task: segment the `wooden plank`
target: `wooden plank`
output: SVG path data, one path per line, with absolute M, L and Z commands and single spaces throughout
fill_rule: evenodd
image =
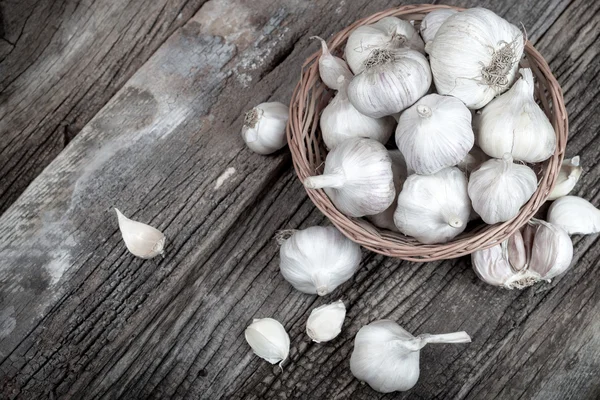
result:
M 207 3 L 187 25 L 175 33 L 0 219 L 0 319 L 0 376 L 5 376 L 0 393 L 9 398 L 222 398 L 384 398 L 352 378 L 348 366 L 354 334 L 362 325 L 379 318 L 392 318 L 414 333 L 466 330 L 475 338 L 471 345 L 426 347 L 422 353 L 422 378 L 412 391 L 393 398 L 597 398 L 600 393 L 595 379 L 600 362 L 597 332 L 600 307 L 596 237 L 576 238 L 576 266 L 562 278 L 521 292 L 497 290 L 478 282 L 466 259 L 424 264 L 408 263 L 364 252 L 363 266 L 356 276 L 326 300 L 294 291 L 278 274 L 277 244 L 271 239 L 277 230 L 326 223 L 324 217 L 313 207 L 291 170 L 287 151 L 265 158 L 246 151 L 239 137 L 242 112 L 259 101 L 288 99 L 300 64 L 317 46 L 306 38 L 316 33 L 326 37 L 353 20 L 389 6 L 386 2 L 289 2 L 260 0 L 249 5 L 221 0 Z M 537 1 L 497 11 L 514 21 L 521 19 L 551 63 L 565 89 L 572 124 L 573 150 L 582 154 L 587 172 L 579 192 L 599 205 L 597 189 L 599 150 L 594 143 L 598 119 L 591 110 L 598 107 L 598 87 L 592 84 L 600 68 L 594 28 L 600 20 L 598 6 L 581 0 L 570 3 Z M 293 347 L 283 372 L 252 355 L 243 338 L 243 330 L 253 317 L 279 318 L 290 333 Z M 133 260 L 121 243 L 111 206 L 165 230 L 169 241 L 165 260 Z M 333 342 L 321 345 L 310 342 L 304 332 L 304 323 L 312 307 L 342 298 L 349 308 L 343 335 Z M 218 178 L 232 167 L 236 171 L 217 188 Z M 572 21 L 579 21 L 581 29 L 565 30 Z

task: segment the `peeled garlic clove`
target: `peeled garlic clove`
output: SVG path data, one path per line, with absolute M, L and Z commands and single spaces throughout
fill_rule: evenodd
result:
M 320 76 L 325 85 L 334 90 L 339 90 L 342 86 L 344 81 L 348 82 L 352 79 L 353 75 L 349 69 L 345 61 L 338 57 L 333 56 L 330 52 L 325 40 L 317 36 L 314 36 L 310 39 L 317 39 L 321 42 L 322 50 L 322 54 L 319 59 L 319 70 Z M 342 76 L 343 80 L 338 79 Z
M 490 159 L 479 147 L 473 146 L 469 153 L 456 165 L 456 166 L 469 176 L 471 172 L 475 170 L 486 161 Z
M 589 202 L 581 197 L 573 196 L 564 196 L 554 201 L 550 207 L 548 213 L 548 222 L 564 229 L 569 235 L 580 234 L 594 234 L 600 232 L 600 211 Z
M 362 114 L 349 102 L 346 86 L 340 85 L 339 91 L 329 104 L 325 108 L 322 113 L 320 119 L 320 126 L 323 140 L 327 148 L 331 149 L 342 142 L 348 139 L 361 137 L 373 139 L 383 144 L 387 143 L 394 130 L 396 123 L 392 117 L 372 118 Z
M 475 120 L 478 144 L 485 153 L 493 157 L 500 158 L 505 152 L 510 152 L 515 160 L 533 163 L 544 161 L 553 155 L 556 148 L 556 135 L 553 127 L 545 113 L 535 101 L 533 75 L 530 69 L 519 69 L 521 77 L 508 92 L 491 101 L 481 112 Z
M 436 335 L 423 334 L 415 337 L 391 320 L 379 320 L 362 327 L 357 334 L 354 343 L 354 347 L 350 362 L 351 373 L 357 378 L 369 384 L 371 388 L 382 393 L 389 393 L 395 391 L 405 391 L 411 389 L 417 382 L 420 374 L 419 359 L 420 349 L 429 343 L 466 343 L 472 340 L 466 332 L 458 332 Z
M 338 210 L 351 217 L 360 217 L 380 213 L 391 205 L 395 197 L 391 161 L 387 151 L 381 143 L 370 139 L 355 138 L 343 141 L 328 153 L 323 174 L 306 178 L 304 182 L 305 187 L 309 189 L 319 189 L 323 188 Z
M 394 17 L 385 17 L 376 23 L 369 25 L 360 26 L 353 31 L 348 38 L 345 50 L 345 57 L 352 71 L 357 74 L 363 71 L 365 59 L 369 58 L 371 52 L 376 49 L 395 49 L 403 47 L 407 47 L 422 53 L 424 52 L 424 44 L 413 26 L 410 22 Z
M 317 226 L 297 231 L 290 237 L 282 243 L 280 250 L 280 270 L 284 278 L 297 289 L 305 293 L 323 296 L 331 292 L 340 285 L 351 278 L 360 265 L 361 253 L 359 245 L 353 242 L 344 236 L 334 227 L 322 227 Z
M 474 144 L 474 135 L 471 125 L 471 112 L 461 101 L 453 97 L 431 94 L 422 98 L 401 114 L 395 136 L 396 144 L 404 156 L 408 166 L 418 174 L 433 174 L 444 168 L 456 165 L 467 156 Z
M 360 112 L 370 117 L 377 118 L 397 113 L 410 106 L 428 92 L 432 80 L 430 68 L 426 58 L 419 52 L 408 49 L 385 50 L 375 49 L 365 61 L 365 69 L 353 78 L 348 88 L 348 97 L 353 106 Z
M 479 169 L 471 174 L 468 186 L 468 192 L 474 209 L 488 225 L 510 220 L 516 216 L 523 205 L 531 198 L 537 187 L 537 178 L 532 169 L 524 165 L 515 164 L 510 153 L 506 153 L 502 160 L 494 159 L 484 162 Z
M 330 341 L 339 335 L 346 315 L 346 308 L 344 304 L 340 299 L 336 302 L 321 306 L 313 309 L 307 321 L 306 328 L 307 334 L 314 342 L 318 343 Z
M 287 143 L 286 134 L 285 132 L 289 114 L 289 110 L 287 106 L 278 102 L 269 102 L 265 103 L 261 103 L 245 114 L 244 125 L 242 129 L 242 137 L 249 148 L 256 153 L 265 155 L 270 154 L 284 147 Z
M 570 238 L 567 233 L 561 228 L 545 221 L 533 219 L 527 223 L 535 228 L 535 232 L 533 244 L 531 251 L 531 258 L 529 264 L 529 269 L 538 273 L 542 279 L 550 279 L 563 273 L 570 267 L 573 255 L 573 246 Z
M 271 318 L 264 318 L 260 319 L 254 319 L 252 324 L 247 327 L 245 331 L 245 338 L 255 354 L 272 364 L 279 363 L 280 366 L 288 357 L 290 346 L 290 340 L 288 335 L 281 323 Z
M 562 164 L 557 178 L 557 182 L 553 190 L 549 195 L 548 200 L 554 200 L 567 195 L 572 191 L 582 174 L 583 170 L 580 164 L 580 156 L 576 156 L 570 159 L 565 159 Z
M 466 227 L 471 211 L 470 201 L 467 192 L 467 180 L 463 173 L 455 167 L 450 167 L 442 170 L 432 175 L 412 175 L 408 177 L 398 198 L 398 207 L 394 215 L 394 221 L 399 230 L 406 235 L 412 236 L 422 243 L 430 244 L 447 242 L 462 232 Z
M 433 40 L 427 43 L 425 49 L 430 56 L 430 62 L 437 92 L 443 95 L 451 95 L 461 100 L 471 109 L 480 109 L 499 94 L 507 90 L 514 80 L 524 47 L 524 39 L 520 29 L 485 8 L 471 8 L 448 17 L 438 30 Z
M 128 250 L 134 255 L 141 258 L 148 259 L 164 254 L 165 237 L 163 233 L 155 228 L 146 224 L 132 220 L 123 215 L 119 210 L 115 208 L 117 214 L 119 227 L 123 239 Z
M 438 9 L 426 14 L 422 21 L 421 20 L 420 31 L 421 35 L 425 43 L 432 41 L 440 27 L 450 16 L 457 13 L 458 11 L 451 9 Z

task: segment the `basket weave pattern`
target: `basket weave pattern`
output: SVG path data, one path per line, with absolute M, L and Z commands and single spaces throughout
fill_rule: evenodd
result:
M 401 234 L 377 228 L 364 219 L 348 217 L 338 211 L 323 190 L 306 190 L 313 202 L 345 236 L 371 250 L 385 255 L 413 261 L 429 261 L 454 258 L 469 254 L 477 250 L 490 247 L 505 240 L 534 216 L 537 211 L 546 200 L 555 183 L 564 156 L 568 133 L 568 120 L 561 89 L 546 62 L 528 40 L 524 48 L 525 57 L 521 62 L 522 67 L 531 68 L 536 80 L 535 96 L 551 121 L 557 137 L 557 148 L 553 156 L 542 164 L 538 188 L 532 197 L 522 208 L 517 216 L 511 220 L 500 224 L 490 225 L 483 224 L 460 235 L 449 243 L 426 245 Z M 320 113 L 334 94 L 319 80 L 318 61 L 321 52 L 317 51 L 306 60 L 302 67 L 301 79 L 294 91 L 290 105 L 290 116 L 287 128 L 287 137 L 297 175 L 301 181 L 310 176 L 322 173 L 327 151 L 322 141 L 319 126 Z M 407 20 L 421 21 L 428 12 L 443 8 L 464 9 L 438 5 L 410 5 L 389 9 L 360 20 L 336 34 L 328 43 L 331 53 L 340 53 L 351 31 L 359 26 L 373 23 L 387 16 L 394 16 Z

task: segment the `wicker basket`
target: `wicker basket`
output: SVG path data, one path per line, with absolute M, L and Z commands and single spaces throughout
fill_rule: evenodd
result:
M 307 190 L 309 196 L 314 203 L 344 235 L 368 249 L 385 255 L 413 261 L 429 261 L 460 257 L 503 241 L 528 221 L 544 203 L 553 187 L 564 156 L 568 133 L 568 122 L 561 89 L 544 59 L 528 41 L 525 47 L 525 57 L 520 65 L 531 68 L 537 82 L 535 95 L 551 121 L 557 135 L 557 149 L 554 155 L 542 164 L 538 189 L 516 217 L 504 223 L 493 225 L 482 224 L 460 235 L 452 241 L 444 244 L 426 245 L 401 234 L 377 228 L 364 219 L 348 217 L 338 211 L 323 190 Z M 327 153 L 320 136 L 319 125 L 320 112 L 327 104 L 332 94 L 320 81 L 318 70 L 319 50 L 303 63 L 301 78 L 293 94 L 290 106 L 290 116 L 287 128 L 287 135 L 295 169 L 300 180 L 322 172 L 325 158 Z M 437 9 L 454 7 L 435 5 L 410 5 L 390 9 L 360 20 L 336 34 L 328 43 L 332 52 L 341 52 L 350 32 L 359 26 L 373 23 L 384 17 L 393 16 L 408 20 L 420 21 L 427 13 Z

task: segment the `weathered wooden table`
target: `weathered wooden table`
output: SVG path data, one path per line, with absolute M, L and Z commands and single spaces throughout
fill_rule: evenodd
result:
M 268 99 L 287 102 L 298 79 L 302 61 L 319 47 L 309 36 L 327 37 L 357 19 L 399 3 L 390 1 L 212 0 L 8 0 L 0 2 L 0 357 L 0 397 L 9 399 L 176 398 L 198 399 L 239 398 L 363 399 L 380 398 L 441 399 L 589 399 L 600 398 L 600 266 L 597 236 L 574 237 L 576 252 L 572 269 L 566 275 L 523 291 L 497 290 L 478 281 L 467 258 L 420 265 L 364 252 L 363 265 L 355 277 L 325 299 L 296 292 L 278 273 L 278 247 L 273 237 L 277 230 L 328 223 L 310 201 L 295 176 L 287 150 L 266 158 L 247 151 L 239 135 L 244 111 Z M 571 125 L 568 155 L 581 154 L 586 172 L 576 192 L 599 205 L 600 110 L 600 2 L 591 0 L 471 1 L 453 2 L 458 6 L 487 6 L 514 23 L 522 22 L 530 39 L 547 59 L 564 90 Z M 363 324 L 389 317 L 413 333 L 465 330 L 473 336 L 472 344 L 428 346 L 422 352 L 422 378 L 411 392 L 384 396 L 353 379 L 348 366 L 354 335 Z M 253 355 L 242 334 L 251 318 L 268 316 L 278 318 L 290 332 L 292 348 L 283 372 Z M 130 256 L 121 240 L 112 206 L 163 230 L 169 239 L 165 258 L 146 261 Z M 303 330 L 311 308 L 340 298 L 344 299 L 349 311 L 342 335 L 328 344 L 313 344 Z

